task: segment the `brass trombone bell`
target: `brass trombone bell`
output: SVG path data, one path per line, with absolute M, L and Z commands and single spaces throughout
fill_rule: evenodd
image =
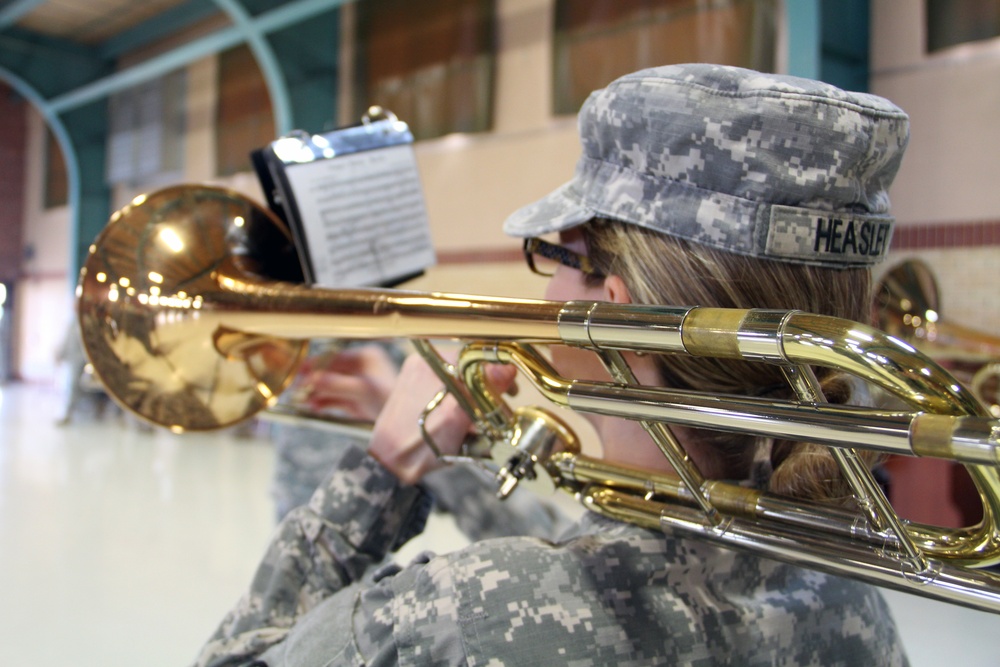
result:
M 237 193 L 218 188 L 178 186 L 137 198 L 114 215 L 85 260 L 77 290 L 83 344 L 103 384 L 118 402 L 145 419 L 175 431 L 215 429 L 239 423 L 269 405 L 292 382 L 308 341 L 251 335 L 228 328 L 240 317 L 226 315 L 237 298 L 236 285 L 256 278 L 302 282 L 302 273 L 292 240 L 284 225 L 269 211 Z

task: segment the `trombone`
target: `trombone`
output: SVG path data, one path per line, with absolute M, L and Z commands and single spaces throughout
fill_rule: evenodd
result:
M 304 286 L 290 234 L 267 209 L 236 193 L 210 186 L 178 186 L 140 197 L 116 213 L 90 249 L 77 289 L 79 321 L 85 348 L 101 382 L 121 405 L 151 422 L 177 432 L 219 428 L 242 421 L 273 404 L 294 377 L 309 340 L 322 337 L 366 339 L 398 337 L 410 339 L 470 415 L 486 443 L 507 443 L 514 453 L 494 472 L 501 497 L 523 480 L 545 474 L 593 511 L 668 532 L 681 531 L 759 554 L 978 609 L 1000 612 L 1000 577 L 988 568 L 1000 562 L 1000 424 L 964 386 L 907 342 L 854 322 L 799 312 L 548 301 L 370 289 L 331 290 Z M 857 510 L 798 501 L 702 477 L 666 424 L 743 432 L 828 445 L 855 495 Z M 888 453 L 945 458 L 963 463 L 976 483 L 984 516 L 978 524 L 956 529 L 907 522 L 897 515 L 857 453 L 860 448 Z M 583 456 L 572 433 L 551 409 L 537 407 L 510 408 L 485 382 L 484 363 L 511 363 L 555 406 L 641 421 L 677 474 L 651 474 Z M 625 350 L 720 357 L 780 365 L 799 401 L 713 394 L 637 385 L 620 353 Z M 811 367 L 826 366 L 856 376 L 900 398 L 909 408 L 890 410 L 826 404 Z M 537 349 L 548 344 L 587 347 L 602 358 L 615 380 L 601 383 L 560 377 Z M 458 340 L 464 345 L 456 363 L 444 362 L 431 340 Z M 489 444 L 470 447 L 467 456 L 482 461 Z
M 879 328 L 912 344 L 918 349 L 940 363 L 947 365 L 951 373 L 962 380 L 986 406 L 994 417 L 1000 417 L 1000 338 L 950 321 L 942 316 L 937 280 L 929 266 L 921 260 L 910 258 L 890 268 L 882 277 L 875 289 L 875 316 Z

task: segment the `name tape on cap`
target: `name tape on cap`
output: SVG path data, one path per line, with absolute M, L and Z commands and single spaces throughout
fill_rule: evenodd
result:
M 765 252 L 766 256 L 840 265 L 869 265 L 881 261 L 888 253 L 895 221 L 891 216 L 875 216 L 815 210 L 776 205 L 772 207 Z

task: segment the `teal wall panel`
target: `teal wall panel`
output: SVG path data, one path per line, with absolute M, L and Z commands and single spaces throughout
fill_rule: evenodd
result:
M 846 89 L 858 91 L 867 91 L 869 78 L 869 43 L 870 39 L 869 22 L 869 0 L 823 0 L 821 10 L 821 22 L 822 30 L 820 79 Z
M 785 0 L 785 13 L 788 32 L 788 72 L 794 75 L 821 80 L 850 90 L 868 91 L 870 0 Z
M 107 223 L 110 213 L 110 191 L 106 182 L 106 152 L 108 123 L 107 100 L 100 100 L 67 112 L 61 116 L 75 149 L 79 175 L 79 195 L 76 207 L 74 232 L 70 240 L 72 253 L 70 271 L 72 276 L 76 276 L 85 258 L 90 244 Z
M 797 76 L 816 79 L 820 76 L 821 46 L 821 0 L 785 0 L 785 7 L 788 36 L 788 73 Z
M 315 16 L 304 22 L 269 34 L 268 40 L 283 71 L 291 108 L 293 128 L 315 133 L 332 129 L 336 126 L 337 93 L 339 76 L 340 10 L 334 9 Z

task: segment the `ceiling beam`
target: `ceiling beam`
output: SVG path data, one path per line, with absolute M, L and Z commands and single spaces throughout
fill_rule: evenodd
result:
M 46 2 L 46 0 L 13 0 L 0 10 L 0 30 L 13 25 L 24 16 L 28 14 L 36 8 Z
M 59 114 L 168 73 L 205 57 L 222 51 L 247 41 L 246 25 L 225 28 L 131 67 L 99 79 L 57 96 L 49 100 L 49 107 Z M 350 0 L 296 0 L 250 19 L 250 25 L 262 35 L 291 26 L 330 9 L 354 1 Z
M 103 98 L 120 91 L 162 76 L 202 58 L 227 49 L 242 42 L 244 37 L 238 28 L 227 28 L 143 62 L 101 78 L 59 95 L 49 100 L 50 107 L 58 113 L 64 112 Z
M 109 59 L 113 59 L 123 54 L 167 36 L 180 32 L 206 18 L 220 14 L 218 6 L 210 0 L 189 0 L 189 1 L 166 10 L 104 41 L 99 47 L 101 56 Z

